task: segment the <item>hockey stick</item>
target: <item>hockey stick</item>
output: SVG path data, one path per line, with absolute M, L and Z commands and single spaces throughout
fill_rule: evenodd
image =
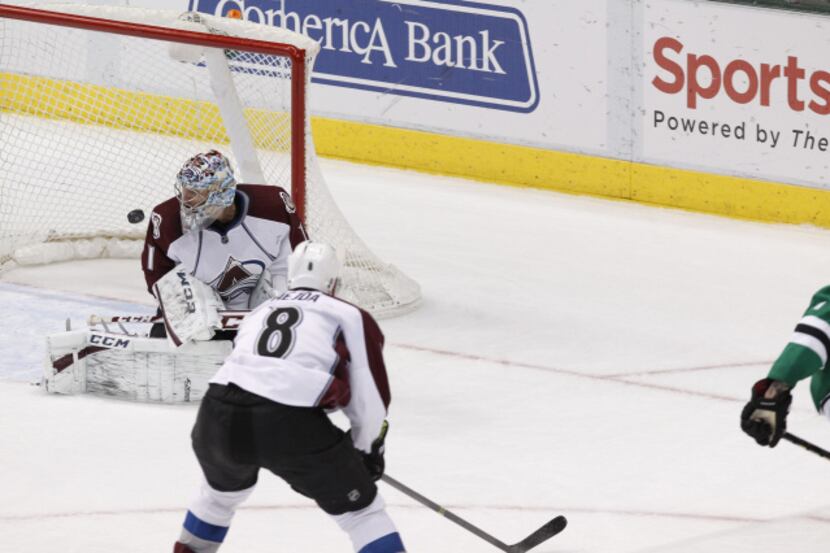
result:
M 163 317 L 156 315 L 127 315 L 103 317 L 96 315 L 90 315 L 87 320 L 88 325 L 115 323 L 120 324 L 126 323 L 130 324 L 135 323 L 158 323 L 163 322 Z M 238 328 L 242 320 L 250 311 L 246 310 L 228 310 L 217 312 L 221 318 L 222 330 Z
M 786 431 L 782 436 L 782 438 L 809 451 L 829 460 L 830 458 L 830 452 L 798 437 Z
M 380 478 L 394 488 L 462 527 L 475 535 L 507 553 L 523 553 L 551 538 L 565 529 L 568 520 L 563 516 L 558 516 L 548 522 L 524 539 L 514 545 L 508 545 L 454 514 L 386 474 Z
M 90 315 L 87 319 L 87 325 L 114 323 L 149 323 L 162 322 L 162 317 L 155 315 L 127 315 L 103 317 L 96 315 Z

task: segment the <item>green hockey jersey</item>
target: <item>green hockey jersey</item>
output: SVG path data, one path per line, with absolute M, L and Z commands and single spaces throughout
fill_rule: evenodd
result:
M 807 378 L 811 378 L 811 393 L 817 409 L 821 410 L 824 402 L 830 399 L 830 371 L 827 367 L 830 348 L 830 285 L 818 291 L 813 297 L 808 308 L 797 325 L 788 343 L 769 371 L 768 378 L 783 381 L 793 387 L 798 382 Z

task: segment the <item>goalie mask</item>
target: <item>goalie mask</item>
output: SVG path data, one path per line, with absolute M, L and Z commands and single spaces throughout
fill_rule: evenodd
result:
M 228 159 L 217 150 L 211 150 L 206 153 L 196 155 L 187 161 L 177 175 L 175 189 L 180 205 L 182 224 L 185 231 L 196 230 L 207 227 L 220 215 L 223 210 L 233 204 L 236 186 L 233 170 Z
M 321 242 L 305 241 L 298 245 L 288 258 L 288 275 L 287 283 L 289 289 L 306 288 L 318 290 L 333 295 L 340 281 L 339 277 L 341 263 L 335 248 L 327 244 Z

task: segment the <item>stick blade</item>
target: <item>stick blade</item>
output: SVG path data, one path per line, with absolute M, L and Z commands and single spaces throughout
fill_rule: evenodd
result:
M 563 516 L 557 516 L 521 541 L 509 547 L 509 553 L 523 553 L 551 538 L 563 531 L 567 525 L 567 519 Z

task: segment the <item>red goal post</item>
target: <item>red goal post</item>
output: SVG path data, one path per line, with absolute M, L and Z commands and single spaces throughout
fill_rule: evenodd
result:
M 381 317 L 408 311 L 420 302 L 420 289 L 414 281 L 373 254 L 352 229 L 330 195 L 315 155 L 308 112 L 308 94 L 314 58 L 321 47 L 313 39 L 284 29 L 203 14 L 120 7 L 62 4 L 35 9 L 0 4 L 0 271 L 17 265 L 58 261 L 71 258 L 136 256 L 146 225 L 128 225 L 125 214 L 137 207 L 147 211 L 172 194 L 175 171 L 193 154 L 211 147 L 230 152 L 242 182 L 278 185 L 289 190 L 311 238 L 334 244 L 345 257 L 342 296 Z

